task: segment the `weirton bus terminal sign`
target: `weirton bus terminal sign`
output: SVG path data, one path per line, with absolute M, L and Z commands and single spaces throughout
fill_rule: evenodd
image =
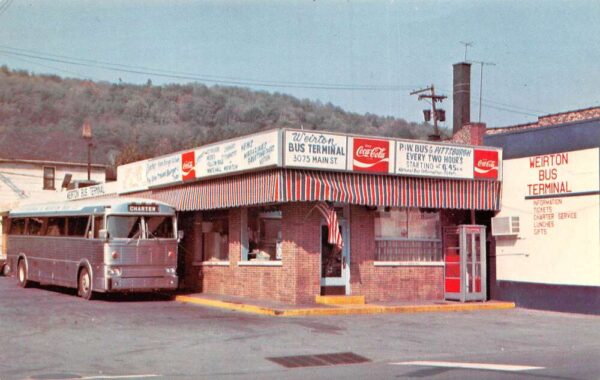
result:
M 118 180 L 118 193 L 123 194 L 181 183 L 246 172 L 253 170 L 279 167 L 330 171 L 357 172 L 379 174 L 473 180 L 502 180 L 502 150 L 498 148 L 470 146 L 373 137 L 288 129 L 277 129 L 212 144 L 198 148 L 119 166 L 117 170 Z

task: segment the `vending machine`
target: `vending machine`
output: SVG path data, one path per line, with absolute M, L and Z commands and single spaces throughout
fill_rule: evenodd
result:
M 445 226 L 443 239 L 445 267 L 445 300 L 470 301 L 485 301 L 487 292 L 486 285 L 486 226 L 476 225 Z

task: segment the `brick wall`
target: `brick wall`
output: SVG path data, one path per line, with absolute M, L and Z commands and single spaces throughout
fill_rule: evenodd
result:
M 451 141 L 456 143 L 470 145 L 483 145 L 483 138 L 486 133 L 486 123 L 470 123 L 465 125 L 456 133 L 455 133 L 451 139 Z
M 537 122 L 497 128 L 488 129 L 486 132 L 487 135 L 492 135 L 502 133 L 512 132 L 550 126 L 585 120 L 600 118 L 600 107 L 593 107 L 589 108 L 547 115 L 539 117 Z
M 374 219 L 375 213 L 362 206 L 351 206 L 351 287 L 353 295 L 364 295 L 367 302 L 390 301 L 441 300 L 445 296 L 443 287 L 444 275 L 443 267 L 404 266 L 385 267 L 374 266 L 375 254 Z
M 600 118 L 600 107 L 594 107 L 592 108 L 570 111 L 562 113 L 552 114 L 540 117 L 538 121 L 538 126 L 545 126 L 554 125 L 578 121 L 596 118 Z
M 241 255 L 241 208 L 230 210 L 229 219 L 229 266 L 203 266 L 201 275 L 203 292 L 208 293 L 239 296 L 297 304 L 313 302 L 315 297 L 320 291 L 320 242 L 319 237 L 320 215 L 314 210 L 307 219 L 306 216 L 314 203 L 291 203 L 282 205 L 282 234 L 283 244 L 281 266 L 238 266 Z
M 282 230 L 283 246 L 282 267 L 260 267 L 238 266 L 241 254 L 240 229 L 241 209 L 230 210 L 229 239 L 229 266 L 202 266 L 202 281 L 203 291 L 207 293 L 241 296 L 262 300 L 271 300 L 294 304 L 313 303 L 315 295 L 320 294 L 320 231 L 321 215 L 315 211 L 307 215 L 315 203 L 290 203 L 282 205 Z M 363 206 L 350 206 L 350 240 L 351 260 L 350 271 L 351 293 L 355 295 L 365 295 L 367 302 L 392 301 L 441 300 L 444 296 L 443 282 L 444 278 L 443 267 L 403 266 L 387 267 L 375 266 L 374 212 L 368 210 Z

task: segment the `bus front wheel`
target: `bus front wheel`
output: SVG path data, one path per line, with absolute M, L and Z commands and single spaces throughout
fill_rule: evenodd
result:
M 25 288 L 29 286 L 30 285 L 30 281 L 28 279 L 27 267 L 24 259 L 20 259 L 18 263 L 17 273 L 18 279 L 18 283 L 20 287 Z
M 91 275 L 87 267 L 83 267 L 80 271 L 78 281 L 78 295 L 82 298 L 88 300 L 92 299 L 92 286 Z

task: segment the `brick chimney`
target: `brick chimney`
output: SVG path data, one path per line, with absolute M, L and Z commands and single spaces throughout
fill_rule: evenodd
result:
M 474 122 L 465 124 L 459 131 L 454 134 L 450 141 L 461 144 L 474 145 L 483 145 L 484 139 L 486 132 L 486 123 L 478 123 Z
M 453 65 L 453 134 L 457 133 L 464 125 L 470 123 L 470 83 L 471 63 L 461 62 Z

